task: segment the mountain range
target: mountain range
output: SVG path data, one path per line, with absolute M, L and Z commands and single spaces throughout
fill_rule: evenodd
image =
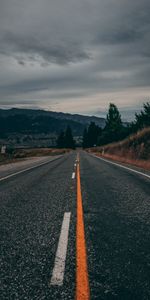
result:
M 58 112 L 41 110 L 25 109 L 14 108 L 10 109 L 0 109 L 0 135 L 6 135 L 12 133 L 22 133 L 26 134 L 43 133 L 47 133 L 58 134 L 61 130 L 65 130 L 68 124 L 72 130 L 74 135 L 82 135 L 84 128 L 92 122 L 96 122 L 94 123 L 102 128 L 105 126 L 105 119 L 93 116 L 86 116 L 78 114 L 73 114 Z

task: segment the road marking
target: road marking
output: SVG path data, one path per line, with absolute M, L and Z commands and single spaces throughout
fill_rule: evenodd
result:
M 45 163 L 38 164 L 38 165 L 27 168 L 20 171 L 18 171 L 12 174 L 6 176 L 2 178 L 0 178 L 0 181 L 3 181 L 9 178 L 14 176 L 25 172 L 41 166 L 47 164 L 56 160 L 60 158 L 59 157 L 57 158 L 49 161 L 43 162 Z
M 83 211 L 82 202 L 81 187 L 80 176 L 80 172 L 79 163 L 77 166 L 77 215 L 76 236 L 76 285 L 76 300 L 89 300 L 90 298 L 89 278 L 88 277 L 87 259 L 86 250 L 86 244 L 85 240 L 84 223 Z
M 79 161 L 79 154 L 77 154 L 76 162 L 78 165 Z
M 53 269 L 52 276 L 50 284 L 53 285 L 61 286 L 63 283 L 65 267 L 66 256 L 67 252 L 68 241 L 69 231 L 70 220 L 71 214 L 70 212 L 66 212 L 64 215 L 63 221 L 61 229 L 61 232 L 60 236 L 57 250 Z
M 118 166 L 127 170 L 129 170 L 133 172 L 144 176 L 148 178 L 150 178 L 150 175 L 143 173 L 139 171 L 133 169 L 119 164 L 108 160 L 97 156 L 92 154 L 92 156 L 93 156 L 99 159 L 109 163 L 113 165 L 114 165 Z
M 75 172 L 73 172 L 72 175 L 72 179 L 75 179 Z

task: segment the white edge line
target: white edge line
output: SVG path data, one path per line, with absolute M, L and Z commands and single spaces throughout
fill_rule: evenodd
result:
M 72 179 L 75 179 L 75 172 L 73 172 L 72 175 Z
M 58 159 L 59 157 L 58 158 L 48 161 L 45 162 L 34 166 L 30 167 L 14 173 L 6 176 L 2 178 L 0 178 L 0 182 L 5 180 L 9 178 L 22 173 L 33 169 L 49 163 L 54 161 Z
M 95 157 L 96 157 L 96 158 L 104 161 L 109 163 L 120 167 L 133 172 L 144 176 L 148 178 L 150 178 L 150 175 L 142 173 L 143 172 L 138 171 L 128 167 L 121 165 L 117 163 L 112 162 L 108 160 L 97 156 L 93 154 L 90 154 Z
M 61 231 L 59 239 L 58 246 L 55 258 L 54 267 L 52 273 L 51 282 L 50 280 L 50 285 L 55 285 L 60 286 L 63 284 L 65 268 L 66 257 L 68 244 L 69 228 L 70 222 L 71 212 L 68 212 L 64 213 L 63 223 L 62 224 Z

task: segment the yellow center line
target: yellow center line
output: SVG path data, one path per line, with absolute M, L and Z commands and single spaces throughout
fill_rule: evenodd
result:
M 88 277 L 87 257 L 86 250 L 86 243 L 85 239 L 84 222 L 83 212 L 82 201 L 81 189 L 80 172 L 79 161 L 79 157 L 78 155 L 77 174 L 77 215 L 76 236 L 76 300 L 89 300 L 90 298 L 89 278 Z

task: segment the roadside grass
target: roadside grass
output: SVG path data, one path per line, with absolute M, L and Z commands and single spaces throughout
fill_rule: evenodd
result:
M 63 149 L 47 148 L 33 148 L 31 149 L 21 149 L 15 150 L 14 155 L 13 153 L 14 158 L 26 158 L 31 157 L 48 156 L 52 156 L 64 154 L 71 151 L 70 149 Z
M 123 140 L 115 143 L 113 143 L 99 147 L 96 147 L 88 149 L 87 151 L 96 154 L 97 156 L 101 156 L 107 158 L 117 161 L 129 164 L 133 164 L 134 165 L 145 169 L 150 170 L 150 127 L 146 128 L 142 129 L 144 130 L 139 131 L 135 134 L 134 134 Z
M 34 157 L 51 156 L 59 155 L 67 153 L 71 151 L 70 149 L 64 149 L 46 148 L 32 148 L 30 149 L 16 149 L 10 154 L 8 153 L 4 154 L 0 154 L 0 165 L 24 160 L 28 158 Z

